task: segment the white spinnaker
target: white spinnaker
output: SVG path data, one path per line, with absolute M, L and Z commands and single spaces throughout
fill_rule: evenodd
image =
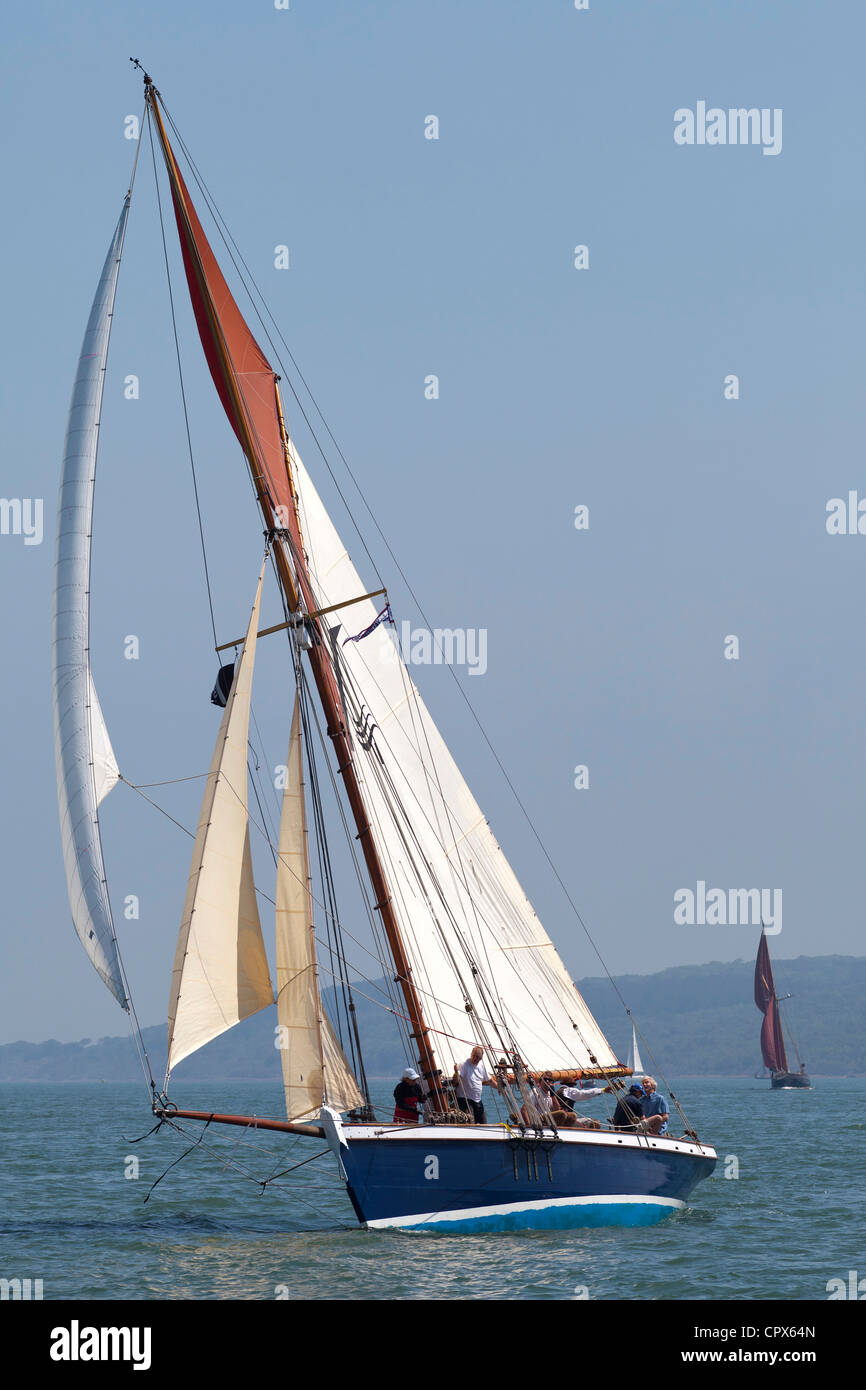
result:
M 130 202 L 127 195 L 101 274 L 84 336 L 68 419 L 58 511 L 53 627 L 53 693 L 55 752 L 62 845 L 70 906 L 75 929 L 100 977 L 124 1008 L 128 1008 L 106 881 L 97 807 L 118 780 L 118 770 L 92 680 L 89 656 L 91 530 L 100 417 L 110 333 L 122 248 Z
M 432 1044 L 445 1073 L 462 1060 L 482 1029 L 472 1026 L 476 1017 L 493 1050 L 503 1050 L 508 1040 L 531 1068 L 565 1069 L 618 1066 L 618 1060 L 571 980 L 413 684 L 385 623 L 357 643 L 343 641 L 367 627 L 377 615 L 373 602 L 367 600 L 328 615 L 343 667 L 343 685 L 358 775 L 428 1026 L 436 1030 Z M 303 536 L 320 607 L 355 599 L 366 591 L 297 453 L 292 456 Z M 390 811 L 397 799 L 406 813 L 398 825 Z
M 274 1002 L 255 894 L 249 836 L 248 803 L 248 736 L 253 672 L 264 571 L 263 563 L 248 629 L 220 726 L 200 813 L 173 969 L 169 1007 L 167 1075 L 183 1059 L 241 1020 Z
M 304 794 L 299 700 L 295 701 L 280 824 L 276 887 L 276 954 L 278 1022 L 281 1028 L 280 1051 L 288 1121 L 318 1117 L 323 1101 L 342 1112 L 364 1104 L 360 1090 L 322 1006 L 317 968 Z

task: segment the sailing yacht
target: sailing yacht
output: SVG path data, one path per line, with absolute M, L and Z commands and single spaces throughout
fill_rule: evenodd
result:
M 623 1131 L 541 1107 L 534 1080 L 603 1079 L 616 1090 L 628 1075 L 573 983 L 421 698 L 392 636 L 393 617 L 386 589 L 368 592 L 291 439 L 276 370 L 260 347 L 230 290 L 195 207 L 175 150 L 186 151 L 157 87 L 145 73 L 145 127 L 162 156 L 190 299 L 207 366 L 250 476 L 266 544 L 245 634 L 215 645 L 221 664 L 212 699 L 223 709 L 195 836 L 169 989 L 167 1072 L 159 1085 L 146 1059 L 154 1113 L 164 1121 L 240 1125 L 323 1138 L 333 1154 L 358 1219 L 364 1226 L 468 1231 L 653 1222 L 685 1206 L 697 1183 L 711 1174 L 717 1156 L 678 1112 L 668 1135 Z M 117 285 L 133 188 L 129 188 L 111 240 L 86 329 L 71 405 L 59 501 L 54 628 L 54 716 L 61 835 L 73 924 L 99 976 L 136 1023 L 111 908 L 100 831 L 100 805 L 121 777 L 90 671 L 90 547 L 101 404 Z M 421 1122 L 402 1125 L 376 1113 L 370 1098 L 352 1000 L 353 984 L 329 861 L 322 788 L 331 778 L 358 869 L 359 896 L 385 969 L 387 1009 L 428 1096 Z M 178 1106 L 176 1069 L 199 1048 L 276 1000 L 286 1119 L 193 1111 Z M 249 722 L 258 643 L 276 633 L 287 658 L 285 777 L 275 858 L 275 980 L 271 977 L 254 878 L 250 828 L 267 836 L 248 804 Z M 451 1078 L 476 1043 L 496 1084 L 497 1121 L 480 1125 L 462 1109 Z M 259 629 L 265 582 L 274 584 L 284 621 Z M 329 974 L 345 1006 L 342 1018 L 329 1017 L 322 1002 L 322 972 Z
M 754 991 L 756 1005 L 765 1017 L 761 1028 L 760 1041 L 763 1063 L 770 1073 L 771 1089 L 811 1089 L 811 1082 L 789 1026 L 789 1036 L 797 1056 L 799 1068 L 796 1072 L 790 1068 L 784 1037 L 781 1003 L 793 996 L 789 995 L 780 997 L 776 994 L 775 985 L 766 934 L 762 931 L 756 961 Z

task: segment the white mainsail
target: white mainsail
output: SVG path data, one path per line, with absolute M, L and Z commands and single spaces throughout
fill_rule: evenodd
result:
M 118 780 L 118 770 L 91 676 L 89 648 L 91 531 L 101 408 L 114 303 L 130 200 L 127 196 L 105 260 L 84 336 L 69 413 L 59 499 L 53 625 L 53 697 L 55 752 L 62 845 L 70 906 L 75 929 L 97 972 L 124 1008 L 128 1007 L 108 893 L 98 817 L 98 806 Z
M 169 1009 L 168 1073 L 187 1056 L 241 1020 L 272 1003 L 274 999 L 255 896 L 249 836 L 247 755 L 252 681 L 264 571 L 263 563 L 248 629 L 219 730 L 197 828 L 186 897 L 173 968 Z
M 469 1043 L 487 1038 L 492 1050 L 516 1050 L 531 1068 L 569 1069 L 618 1066 L 615 1055 L 573 984 L 415 688 L 385 624 L 362 640 L 343 645 L 345 638 L 364 630 L 377 616 L 373 603 L 368 600 L 328 615 L 363 795 L 427 1023 L 436 1030 L 435 1049 L 445 1071 L 466 1058 Z M 298 455 L 292 451 L 302 530 L 318 601 L 323 608 L 356 599 L 366 590 Z
M 304 795 L 299 701 L 296 697 L 289 749 L 280 827 L 276 895 L 276 946 L 277 1004 L 281 1060 L 288 1121 L 318 1117 L 323 1100 L 340 1112 L 363 1105 L 362 1095 L 322 1006 L 317 970 Z

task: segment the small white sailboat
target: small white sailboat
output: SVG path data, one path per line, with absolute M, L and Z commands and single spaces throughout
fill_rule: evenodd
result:
M 632 1034 L 632 1044 L 629 1052 L 628 1065 L 629 1069 L 634 1076 L 640 1076 L 644 1071 L 644 1067 L 640 1054 L 638 1045 L 636 1028 L 633 1023 Z
M 622 1065 L 579 994 L 421 699 L 389 631 L 392 615 L 385 588 L 368 593 L 290 438 L 275 370 L 258 345 L 223 276 L 177 162 L 160 93 L 145 74 L 146 125 L 163 156 L 191 303 L 213 382 L 249 470 L 266 545 L 246 635 L 215 647 L 235 650 L 237 660 L 219 670 L 213 701 L 224 706 L 197 827 L 170 983 L 167 1072 L 161 1087 L 150 1076 L 155 1114 L 247 1126 L 252 1117 L 181 1110 L 167 1096 L 175 1068 L 214 1038 L 276 1000 L 287 1119 L 255 1120 L 256 1127 L 327 1138 L 360 1222 L 368 1226 L 481 1229 L 654 1221 L 680 1207 L 717 1159 L 683 1119 L 674 1135 L 627 1133 L 539 1106 L 533 1080 L 622 1079 L 641 1064 L 634 1033 L 632 1065 Z M 104 982 L 128 1012 L 131 1004 L 110 905 L 100 837 L 99 805 L 120 777 L 90 674 L 89 553 L 101 400 L 116 287 L 132 190 L 111 241 L 85 336 L 70 415 L 59 507 L 54 643 L 55 728 L 61 831 L 73 921 L 83 945 Z M 341 789 L 344 826 L 358 872 L 361 903 L 391 996 L 386 1005 L 429 1095 L 422 1123 L 408 1126 L 377 1117 L 371 1103 L 351 998 L 352 980 L 329 862 L 321 783 L 329 775 Z M 278 632 L 288 668 L 286 711 L 289 748 L 277 844 L 250 814 L 247 795 L 250 706 L 259 639 Z M 496 1123 L 471 1123 L 451 1080 L 473 1044 L 481 1046 L 502 1108 Z M 250 828 L 267 838 L 276 863 L 274 988 L 259 915 Z M 324 1011 L 320 981 L 323 932 L 331 975 L 346 1001 L 342 1027 Z M 270 576 L 283 605 L 284 621 L 259 631 L 263 587 Z M 310 838 L 316 842 L 317 879 L 311 874 Z

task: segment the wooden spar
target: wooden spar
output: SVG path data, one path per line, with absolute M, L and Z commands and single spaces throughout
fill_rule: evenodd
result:
M 234 1125 L 272 1131 L 284 1132 L 318 1138 L 326 1138 L 323 1126 L 275 1120 L 251 1116 L 224 1114 L 172 1108 L 155 1108 L 154 1113 L 158 1118 L 170 1121 L 175 1118 L 199 1120 L 211 1123 Z
M 543 1079 L 551 1079 L 556 1082 L 572 1083 L 584 1079 L 603 1080 L 634 1075 L 632 1069 L 626 1066 L 598 1068 L 567 1069 L 526 1070 L 526 1077 L 534 1082 Z M 509 1080 L 513 1079 L 509 1073 Z
M 371 598 L 384 595 L 387 591 L 384 587 L 351 599 L 319 609 L 307 616 L 316 618 Z M 257 634 L 257 639 L 294 626 L 290 620 L 260 630 Z M 244 636 L 217 646 L 214 651 L 219 652 L 227 649 L 240 646 L 244 640 Z
M 374 910 L 379 911 L 406 1006 L 422 1072 L 432 1092 L 438 1109 L 446 1108 L 419 996 L 415 988 L 382 863 L 377 850 L 354 765 L 352 745 L 329 651 L 327 633 L 315 613 L 318 607 L 306 561 L 288 439 L 276 373 L 274 377 L 275 405 L 279 420 L 283 456 L 292 504 L 289 514 L 277 524 L 274 506 L 261 470 L 252 427 L 235 375 L 223 329 L 213 301 L 181 190 L 180 177 L 161 117 L 157 91 L 149 81 L 145 82 L 146 101 L 152 113 L 175 198 L 176 212 L 183 222 L 190 266 L 207 319 L 209 336 L 219 364 L 220 376 L 231 405 L 230 419 L 235 426 L 246 457 L 268 535 L 274 538 L 273 554 L 280 583 L 291 612 L 303 611 L 316 637 L 308 654 L 318 693 L 355 824 L 374 894 Z

